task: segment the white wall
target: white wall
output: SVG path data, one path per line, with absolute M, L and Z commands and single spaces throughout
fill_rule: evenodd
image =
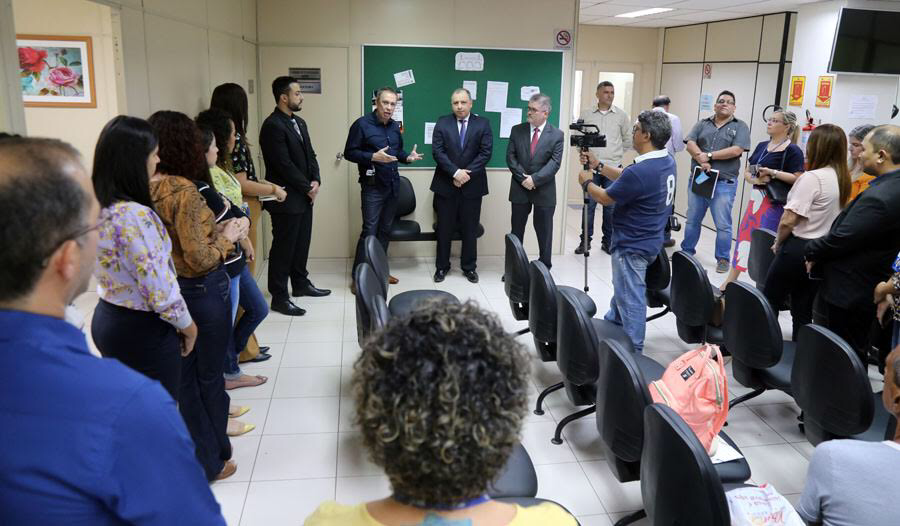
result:
M 12 0 L 0 0 L 0 131 L 22 134 L 26 132 L 24 109 L 22 103 L 20 82 L 18 73 L 19 65 L 16 44 Z
M 848 7 L 896 11 L 900 11 L 900 4 L 895 2 L 859 1 L 832 1 L 801 6 L 799 10 L 796 37 L 799 45 L 795 46 L 793 54 L 793 75 L 806 75 L 806 83 L 802 111 L 809 110 L 815 119 L 836 124 L 848 131 L 861 124 L 883 124 L 890 121 L 891 106 L 897 102 L 898 86 L 898 76 L 836 74 L 827 72 L 834 37 L 841 8 Z M 848 114 L 850 98 L 855 95 L 877 95 L 878 103 L 874 119 L 851 119 Z M 823 108 L 814 106 L 819 75 L 835 75 L 831 108 Z
M 349 51 L 347 106 L 350 110 L 345 130 L 361 113 L 361 44 L 395 44 L 552 49 L 555 28 L 575 28 L 578 0 L 549 0 L 540 3 L 515 0 L 417 0 L 258 0 L 259 46 L 264 55 L 268 49 L 289 48 L 343 47 Z M 330 207 L 318 202 L 313 236 L 343 236 L 347 241 L 343 256 L 352 256 L 361 222 L 355 164 L 344 161 L 341 177 L 348 177 L 347 193 Z M 479 254 L 484 255 L 501 255 L 503 251 L 503 235 L 509 231 L 510 206 L 507 198 L 510 178 L 507 170 L 491 168 L 488 172 L 490 193 L 483 201 L 481 221 L 487 231 L 479 241 Z M 432 171 L 401 168 L 401 172 L 410 178 L 416 191 L 418 207 L 415 219 L 429 232 L 433 221 L 432 196 L 429 190 Z M 561 251 L 566 176 L 562 170 L 557 177 L 558 204 L 554 222 L 554 252 Z M 554 101 L 554 111 L 568 117 L 572 89 L 569 81 L 573 67 L 573 51 L 564 52 L 563 101 Z M 435 243 L 392 243 L 391 256 L 434 255 Z M 531 232 L 526 239 L 526 248 L 531 251 L 537 248 Z M 260 99 L 261 108 L 269 108 L 271 99 L 264 94 Z M 269 65 L 275 69 L 286 70 L 290 63 Z M 349 215 L 348 223 L 341 223 L 335 214 Z M 324 154 L 333 159 L 334 153 L 319 151 L 320 164 Z M 266 86 L 272 79 L 261 79 Z M 338 231 L 347 224 L 346 231 Z
M 24 110 L 28 135 L 61 139 L 71 144 L 81 152 L 87 166 L 91 166 L 96 139 L 105 124 L 120 112 L 118 107 L 111 8 L 85 0 L 14 0 L 15 30 L 20 34 L 89 36 L 92 40 L 96 108 L 59 108 L 29 107 Z M 55 16 L 47 16 L 51 11 Z

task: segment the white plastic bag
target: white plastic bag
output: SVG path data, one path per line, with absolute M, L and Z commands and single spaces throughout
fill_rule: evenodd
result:
M 763 484 L 762 486 L 739 488 L 726 492 L 732 526 L 805 526 L 804 522 L 794 509 L 789 501 L 768 484 Z

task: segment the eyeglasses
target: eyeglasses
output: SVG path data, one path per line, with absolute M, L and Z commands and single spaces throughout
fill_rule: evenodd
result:
M 77 244 L 79 239 L 91 232 L 100 229 L 111 219 L 111 215 L 108 209 L 102 209 L 96 223 L 92 225 L 85 226 L 66 236 L 56 243 L 42 262 L 42 268 L 46 268 L 53 253 L 66 242 L 70 240 L 75 240 Z
M 544 111 L 543 109 L 537 108 L 530 106 L 527 108 L 527 112 L 530 113 L 536 113 Z
M 774 118 L 770 118 L 766 121 L 769 123 L 776 124 L 787 124 L 783 120 Z
M 736 104 L 732 101 L 730 101 L 723 99 L 718 99 L 716 102 L 716 104 L 728 105 L 732 105 Z

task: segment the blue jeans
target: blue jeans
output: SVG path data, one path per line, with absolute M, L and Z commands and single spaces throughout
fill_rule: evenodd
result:
M 604 245 L 610 245 L 612 234 L 612 217 L 614 205 L 602 206 L 602 221 L 601 228 L 602 236 L 601 243 Z M 596 209 L 598 205 L 598 202 L 588 197 L 586 204 L 588 229 L 588 245 L 592 242 L 594 230 L 594 222 Z M 604 188 L 608 188 L 613 182 L 606 177 L 595 173 L 593 176 L 593 183 Z M 580 238 L 582 245 L 584 240 L 584 218 L 582 215 L 582 232 Z
M 612 264 L 612 273 L 614 293 L 610 303 L 610 309 L 603 319 L 621 326 L 632 341 L 635 352 L 641 353 L 643 349 L 646 327 L 646 312 L 647 308 L 646 291 L 646 270 L 655 257 L 650 257 L 639 253 L 620 250 L 616 250 L 611 254 Z
M 712 199 L 699 196 L 692 191 L 688 190 L 688 208 L 685 229 L 684 239 L 681 245 L 682 250 L 693 255 L 700 236 L 702 222 L 708 209 L 711 210 L 713 221 L 716 227 L 716 232 L 715 254 L 716 260 L 728 260 L 732 241 L 732 210 L 738 184 L 734 180 L 730 181 L 721 180 L 717 183 Z
M 397 204 L 397 194 L 394 187 L 384 188 L 377 185 L 361 184 L 361 209 L 363 222 L 359 241 L 357 245 L 353 269 L 363 261 L 364 239 L 370 235 L 375 235 L 387 254 L 390 232 L 396 214 Z
M 238 379 L 242 373 L 239 364 L 238 356 L 246 346 L 250 337 L 255 330 L 266 317 L 269 311 L 266 301 L 250 272 L 249 268 L 245 266 L 240 275 L 234 279 L 238 284 L 238 292 L 239 304 L 244 311 L 240 319 L 234 324 L 233 335 L 233 346 L 229 349 L 225 369 L 225 379 Z M 236 315 L 237 304 L 233 304 L 233 320 Z

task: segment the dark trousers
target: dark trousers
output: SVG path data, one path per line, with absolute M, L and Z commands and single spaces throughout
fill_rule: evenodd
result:
M 290 299 L 287 287 L 289 277 L 293 289 L 301 289 L 309 284 L 307 265 L 311 238 L 313 219 L 313 208 L 311 207 L 301 214 L 270 214 L 273 234 L 272 244 L 269 255 L 268 288 L 274 302 Z
M 461 235 L 461 269 L 465 272 L 476 270 L 477 250 L 477 237 L 482 201 L 482 197 L 465 197 L 458 193 L 452 196 L 434 194 L 434 204 L 437 216 L 437 226 L 436 230 L 437 242 L 436 269 L 446 271 L 450 270 L 450 259 L 451 243 L 454 233 L 458 230 Z
M 555 210 L 555 206 L 540 206 L 534 205 L 534 227 L 539 247 L 539 259 L 549 270 L 551 267 L 553 217 Z M 512 208 L 511 225 L 511 231 L 518 239 L 524 243 L 524 233 L 526 224 L 533 205 L 529 203 L 511 203 Z
M 178 278 L 179 284 L 190 313 L 198 328 L 198 337 L 193 351 L 183 358 L 179 409 L 194 442 L 197 459 L 203 468 L 208 480 L 212 480 L 221 472 L 225 461 L 231 458 L 232 451 L 227 432 L 227 424 L 230 399 L 224 388 L 224 368 L 226 352 L 230 348 L 233 336 L 229 295 L 230 281 L 224 269 L 220 268 L 200 278 Z
M 826 300 L 821 302 L 820 307 L 824 320 L 824 325 L 843 339 L 855 350 L 863 362 L 863 364 L 867 364 L 870 346 L 870 333 L 875 317 L 875 304 L 861 305 L 847 308 L 834 305 Z
M 363 183 L 361 187 L 361 199 L 362 225 L 360 237 L 357 246 L 353 266 L 354 270 L 359 263 L 364 261 L 363 253 L 364 249 L 364 238 L 370 235 L 376 235 L 383 249 L 387 254 L 391 227 L 395 218 L 397 207 L 397 196 L 393 187 L 385 188 L 372 184 Z
M 793 330 L 791 339 L 796 340 L 799 328 L 812 322 L 813 305 L 819 285 L 818 281 L 809 279 L 804 262 L 804 249 L 809 240 L 790 235 L 786 240 L 772 262 L 765 281 L 764 292 L 776 314 L 789 295 Z
M 607 247 L 611 241 L 612 235 L 612 216 L 614 209 L 614 205 L 602 206 L 602 218 L 601 231 L 602 235 L 601 244 Z M 586 202 L 586 206 L 582 214 L 587 213 L 588 234 L 588 245 L 592 242 L 596 209 L 599 203 L 589 197 Z M 611 180 L 604 176 L 599 175 L 595 173 L 593 176 L 593 182 L 597 185 L 606 188 L 612 184 Z M 584 218 L 582 215 L 582 231 L 580 236 L 581 244 L 584 242 Z
M 151 379 L 159 381 L 177 403 L 179 400 L 179 391 L 182 363 L 180 339 L 175 328 L 160 318 L 158 313 L 131 309 L 115 305 L 101 299 L 95 308 L 91 323 L 91 334 L 94 342 L 103 357 L 117 359 L 125 365 Z

